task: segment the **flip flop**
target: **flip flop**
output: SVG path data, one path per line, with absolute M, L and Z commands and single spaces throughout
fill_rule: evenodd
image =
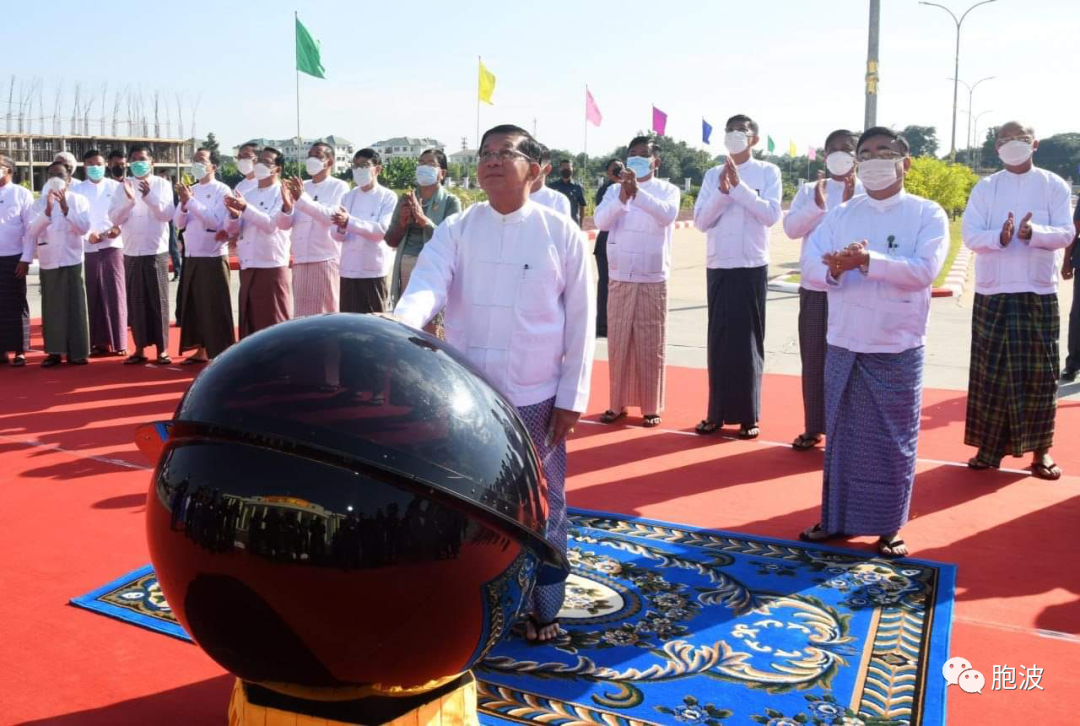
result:
M 16 354 L 13 359 L 11 365 L 14 367 L 21 367 L 26 365 L 26 360 L 25 355 L 21 354 Z
M 147 363 L 148 359 L 146 356 L 133 354 L 125 359 L 123 362 L 124 365 L 135 365 Z
M 760 434 L 760 430 L 758 426 L 754 426 L 750 427 L 742 427 L 737 434 L 737 438 L 744 440 L 750 440 L 758 438 Z
M 643 417 L 643 427 L 655 427 L 660 425 L 661 421 L 661 417 L 655 413 L 651 415 L 647 415 Z
M 1056 463 L 1052 462 L 1049 466 L 1041 463 L 1032 465 L 1032 474 L 1036 477 L 1045 480 L 1052 481 L 1056 481 L 1060 479 L 1063 473 L 1060 467 Z
M 695 427 L 695 432 L 700 435 L 710 435 L 721 429 L 721 424 L 704 419 Z
M 601 423 L 610 424 L 626 416 L 627 412 L 624 410 L 617 413 L 609 409 L 600 416 L 599 420 Z
M 169 356 L 166 355 L 162 356 L 158 356 L 154 362 L 157 365 L 169 365 L 173 363 L 172 359 Z
M 895 536 L 889 540 L 884 537 L 879 538 L 877 545 L 879 554 L 889 559 L 894 559 L 906 557 L 910 554 L 906 550 L 906 545 L 903 539 Z M 905 552 L 901 553 L 892 551 L 900 547 L 904 548 Z
M 999 466 L 990 464 L 979 459 L 977 455 L 968 460 L 967 465 L 971 470 L 981 471 L 989 469 L 998 469 Z
M 183 365 L 198 365 L 205 364 L 209 363 L 209 359 L 201 359 L 193 358 L 189 357 L 184 359 L 181 363 Z
M 799 540 L 811 543 L 819 543 L 840 536 L 831 534 L 825 531 L 822 527 L 820 521 L 812 527 L 799 533 Z
M 800 434 L 792 444 L 792 448 L 799 451 L 808 451 L 814 449 L 823 440 L 823 435 L 809 436 L 805 434 Z

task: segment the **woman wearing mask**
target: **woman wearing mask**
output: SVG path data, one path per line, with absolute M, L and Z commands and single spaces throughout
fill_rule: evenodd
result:
M 430 240 L 436 228 L 445 218 L 461 212 L 461 202 L 456 196 L 445 191 L 442 185 L 446 175 L 447 157 L 441 150 L 430 149 L 423 152 L 419 158 L 416 173 L 417 190 L 403 194 L 399 200 L 385 238 L 387 245 L 398 248 L 391 277 L 391 298 L 395 306 L 405 289 L 423 246 Z M 425 327 L 426 332 L 442 336 L 442 312 Z
M 608 231 L 600 231 L 597 236 L 594 252 L 598 274 L 597 287 L 597 300 L 596 333 L 597 337 L 607 337 L 607 331 L 608 264 L 606 247 L 608 235 Z M 599 206 L 610 186 L 618 181 L 623 169 L 623 163 L 618 159 L 611 159 L 608 163 L 605 170 L 605 181 L 597 191 L 595 197 L 595 205 Z

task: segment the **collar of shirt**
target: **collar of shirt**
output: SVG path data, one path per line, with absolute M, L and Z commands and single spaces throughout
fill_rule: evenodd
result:
M 898 193 L 885 199 L 876 199 L 867 195 L 868 202 L 871 208 L 878 211 L 885 211 L 903 202 L 907 195 L 906 191 L 902 187 Z

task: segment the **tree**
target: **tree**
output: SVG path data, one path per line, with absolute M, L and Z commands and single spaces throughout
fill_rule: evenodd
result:
M 939 143 L 936 134 L 936 126 L 925 126 L 909 125 L 900 132 L 909 142 L 911 149 L 911 156 L 916 157 L 928 156 L 933 158 L 937 154 Z
M 930 157 L 922 157 L 912 160 L 912 165 L 905 177 L 905 191 L 935 201 L 943 207 L 947 213 L 953 216 L 963 212 L 972 189 L 979 179 L 972 169 L 961 164 L 952 164 Z
M 387 187 L 396 190 L 410 189 L 416 185 L 416 170 L 417 162 L 412 159 L 398 157 L 391 159 L 384 165 L 382 175 L 382 184 Z
M 210 131 L 202 145 L 204 147 L 213 153 L 219 153 L 219 144 L 214 133 Z
M 1036 165 L 1067 179 L 1078 179 L 1078 164 L 1080 164 L 1080 133 L 1062 133 L 1040 140 L 1034 159 Z

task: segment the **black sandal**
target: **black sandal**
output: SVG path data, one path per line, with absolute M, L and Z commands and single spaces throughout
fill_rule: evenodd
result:
M 650 415 L 645 415 L 643 418 L 643 427 L 655 427 L 661 424 L 661 417 L 655 413 Z
M 51 354 L 46 356 L 46 358 L 40 364 L 42 368 L 53 367 L 62 364 L 62 357 L 59 355 Z
M 760 434 L 760 429 L 757 425 L 748 427 L 746 426 L 741 427 L 737 435 L 738 438 L 744 440 L 749 440 L 756 439 Z
M 147 363 L 148 359 L 145 355 L 136 354 L 127 357 L 123 362 L 124 365 L 135 365 Z
M 1061 469 L 1055 462 L 1051 462 L 1049 466 L 1040 462 L 1032 465 L 1032 474 L 1036 477 L 1045 480 L 1052 481 L 1056 481 L 1060 479 L 1063 473 Z
M 879 554 L 889 559 L 895 559 L 907 557 L 909 555 L 904 540 L 894 535 L 890 540 L 885 537 L 880 537 L 877 545 Z M 905 551 L 901 553 L 894 551 L 898 548 L 903 548 Z
M 26 365 L 26 359 L 25 354 L 15 354 L 11 364 L 14 367 L 21 367 Z
M 155 365 L 171 365 L 173 362 L 171 358 L 167 355 L 159 355 L 155 361 Z
M 181 365 L 198 365 L 210 363 L 208 358 L 203 359 L 190 357 L 184 359 L 181 363 Z
M 695 432 L 700 435 L 710 435 L 721 429 L 721 424 L 711 421 L 707 419 L 703 419 L 695 428 Z
M 807 451 L 812 450 L 823 440 L 823 435 L 819 434 L 814 436 L 809 436 L 804 433 L 799 435 L 793 443 L 792 448 L 798 451 Z
M 826 532 L 823 528 L 820 522 L 812 527 L 799 533 L 799 540 L 810 543 L 820 543 L 839 536 Z
M 624 410 L 617 413 L 610 409 L 607 409 L 599 418 L 600 423 L 611 424 L 627 415 L 627 411 Z

